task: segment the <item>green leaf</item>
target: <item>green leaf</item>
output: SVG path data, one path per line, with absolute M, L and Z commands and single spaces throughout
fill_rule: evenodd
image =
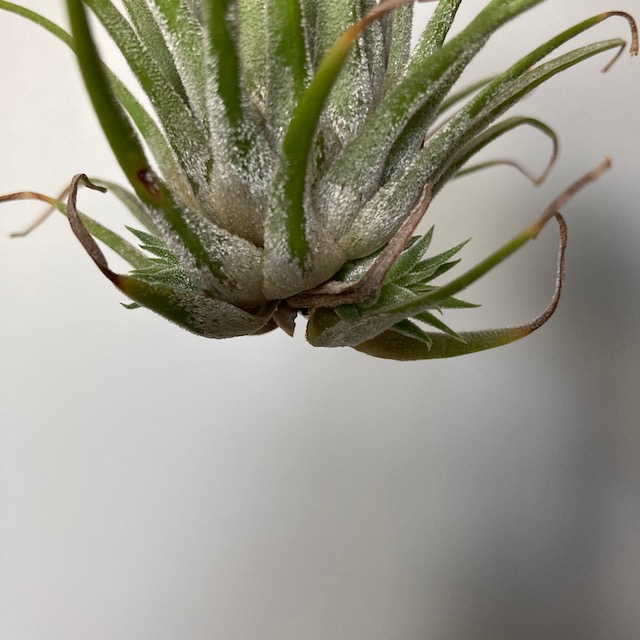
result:
M 415 315 L 415 319 L 421 322 L 429 325 L 437 329 L 455 339 L 464 342 L 464 338 L 459 334 L 453 330 L 446 324 L 430 312 L 425 311 Z
M 421 65 L 437 52 L 442 47 L 454 21 L 462 0 L 440 0 L 434 13 L 420 37 L 418 43 L 409 63 L 409 71 Z
M 152 5 L 140 0 L 122 0 L 140 41 L 152 59 L 153 58 L 165 79 L 186 105 L 190 103 L 183 83 L 178 71 L 174 57 L 167 44 L 161 23 L 159 23 L 151 8 Z
M 219 339 L 255 334 L 265 327 L 271 320 L 271 310 L 263 315 L 254 315 L 228 303 L 204 295 L 198 292 L 175 288 L 165 285 L 149 282 L 133 276 L 113 275 L 112 280 L 117 287 L 130 298 L 136 302 L 191 332 L 204 337 Z
M 373 99 L 373 90 L 364 37 L 365 31 L 361 29 L 350 45 L 350 50 L 342 62 L 340 73 L 333 81 L 330 93 L 326 100 L 325 113 L 323 117 L 323 128 L 327 128 L 342 144 L 351 137 L 364 121 L 371 107 Z M 316 54 L 322 57 L 326 56 L 343 33 L 363 18 L 360 1 L 346 2 L 342 0 L 327 0 L 317 5 L 316 42 Z
M 63 29 L 45 17 L 33 11 L 21 6 L 4 0 L 0 0 L 0 9 L 23 17 L 37 24 L 61 40 L 73 50 L 74 46 L 72 37 Z
M 463 114 L 459 114 L 430 140 L 416 162 L 416 167 L 421 164 L 429 166 L 428 173 L 437 177 L 435 191 L 446 184 L 446 178 L 449 174 L 449 167 L 458 164 L 458 154 L 465 154 L 465 149 L 471 149 L 476 144 L 472 140 L 475 135 L 517 102 L 540 85 L 559 73 L 589 58 L 609 50 L 618 48 L 624 44 L 623 40 L 616 39 L 586 46 L 564 55 L 522 74 L 517 81 L 504 87 L 481 109 L 473 113 L 471 105 L 466 115 L 470 116 L 465 121 L 465 126 L 459 126 L 454 136 L 445 140 L 446 136 L 453 131 L 453 127 L 462 122 Z
M 411 74 L 427 63 L 443 45 L 452 25 L 462 0 L 440 0 L 436 9 L 421 37 L 408 65 L 407 73 Z M 391 178 L 396 167 L 406 165 L 409 158 L 413 157 L 422 144 L 427 130 L 438 111 L 434 111 L 434 104 L 429 100 L 411 118 L 389 152 L 387 178 Z M 443 96 L 438 96 L 435 101 L 440 103 Z
M 341 305 L 334 308 L 335 313 L 341 320 L 348 321 L 352 321 L 358 319 L 361 315 L 361 314 L 357 306 L 357 305 L 351 304 L 347 305 Z
M 91 218 L 83 213 L 79 212 L 80 219 L 91 235 L 102 242 L 131 265 L 133 268 L 146 268 L 149 264 L 149 258 L 120 236 L 100 223 Z
M 394 12 L 388 16 L 389 27 L 388 42 L 386 46 L 388 52 L 386 70 L 384 81 L 384 90 L 386 94 L 399 82 L 405 71 L 410 57 L 412 29 L 413 23 L 413 5 L 409 4 L 400 7 Z
M 369 108 L 373 108 L 383 98 L 386 65 L 387 61 L 384 45 L 383 26 L 383 20 L 392 16 L 404 7 L 400 7 L 393 12 L 372 23 L 364 32 L 361 38 L 363 51 L 367 66 L 368 74 L 368 80 L 371 90 L 371 102 Z M 377 0 L 360 0 L 360 15 L 365 16 L 376 8 Z
M 157 187 L 148 184 L 140 178 L 152 173 L 142 146 L 139 142 L 131 125 L 113 94 L 88 25 L 87 18 L 82 0 L 67 0 L 73 34 L 76 45 L 80 67 L 86 87 L 103 130 L 124 172 L 141 199 L 154 206 L 158 205 Z
M 341 269 L 335 274 L 334 279 L 341 282 L 350 283 L 354 283 L 361 279 L 369 270 L 381 253 L 381 249 L 365 257 L 350 261 L 345 263 Z
M 416 266 L 414 270 L 420 282 L 425 282 L 434 278 L 442 266 L 462 249 L 470 240 L 465 240 L 452 248 L 432 257 L 420 261 Z
M 237 43 L 246 89 L 263 109 L 266 103 L 267 69 L 267 35 L 266 25 L 267 21 L 266 6 L 266 0 L 237 0 L 238 7 L 239 27 Z
M 175 195 L 183 204 L 191 209 L 200 213 L 208 212 L 208 206 L 200 200 L 196 199 L 189 175 L 181 165 L 175 152 L 167 140 L 164 133 L 135 97 L 116 76 L 109 72 L 109 76 L 114 93 L 130 117 L 148 148 L 161 175 L 166 179 L 171 179 L 171 188 Z
M 305 37 L 310 57 L 310 61 L 313 69 L 317 68 L 316 67 L 317 58 L 315 48 L 316 35 L 317 17 L 317 0 L 301 0 L 301 5 L 303 16 L 303 20 L 305 32 Z
M 407 277 L 418 263 L 429 247 L 433 237 L 434 227 L 432 226 L 427 233 L 414 241 L 400 256 L 388 272 L 387 277 L 388 281 L 396 281 L 398 278 Z
M 152 0 L 159 14 L 158 21 L 162 26 L 165 39 L 169 45 L 189 102 L 200 123 L 205 126 L 207 121 L 206 96 L 206 73 L 202 26 L 198 20 L 188 0 Z
M 452 91 L 440 104 L 438 108 L 438 115 L 441 115 L 470 96 L 489 84 L 496 77 L 489 77 L 473 83 L 462 88 L 463 89 Z
M 417 295 L 409 301 L 385 309 L 383 313 L 392 316 L 399 314 L 405 317 L 414 316 L 425 311 L 438 307 L 441 302 L 465 289 L 501 263 L 527 243 L 536 237 L 540 230 L 539 223 L 528 228 L 470 270 L 447 284 L 421 295 Z
M 534 331 L 527 324 L 519 327 L 460 333 L 458 339 L 442 333 L 425 333 L 429 341 L 428 343 L 423 339 L 419 340 L 404 334 L 391 330 L 386 331 L 379 336 L 353 347 L 360 352 L 380 358 L 404 361 L 449 358 L 478 352 L 506 345 L 521 339 Z
M 267 201 L 271 154 L 264 131 L 257 126 L 258 113 L 248 98 L 241 77 L 241 65 L 238 48 L 237 2 L 230 0 L 211 0 L 204 5 L 206 23 L 208 79 L 209 115 L 214 161 L 210 179 L 216 219 L 225 228 L 259 246 L 263 244 L 263 227 Z
M 97 178 L 91 178 L 91 182 L 97 185 L 105 188 L 119 199 L 127 208 L 137 221 L 141 223 L 145 228 L 154 233 L 159 233 L 159 232 L 144 206 L 134 193 L 123 187 L 113 182 Z
M 277 147 L 281 144 L 289 121 L 299 98 L 304 91 L 307 81 L 307 55 L 302 18 L 302 12 L 299 0 L 266 0 L 266 24 L 268 49 L 267 58 L 267 97 L 266 112 L 271 134 Z
M 478 304 L 470 303 L 459 299 L 454 297 L 449 297 L 448 299 L 439 303 L 437 309 L 468 309 L 477 308 L 481 306 Z
M 237 9 L 236 4 L 233 0 L 210 0 L 204 4 L 208 39 L 208 52 L 214 63 L 215 69 L 216 95 L 220 97 L 225 114 L 225 119 L 234 129 L 238 133 L 245 120 L 243 104 L 244 100 L 240 80 L 240 63 L 236 43 L 237 33 L 235 13 Z M 240 138 L 236 141 L 238 145 L 245 145 L 249 142 Z M 248 153 L 249 149 L 242 147 L 240 153 Z
M 133 270 L 129 275 L 150 284 L 167 286 L 173 289 L 182 291 L 197 292 L 196 287 L 192 284 L 187 275 L 179 266 L 174 266 L 170 267 L 159 264 L 144 268 Z
M 164 266 L 169 265 L 178 265 L 179 262 L 175 255 L 168 247 L 165 241 L 158 237 L 141 230 L 136 229 L 127 225 L 128 230 L 141 241 L 141 249 L 146 251 L 161 259 Z M 153 263 L 157 266 L 155 262 Z
M 377 312 L 378 308 L 385 308 L 402 302 L 411 298 L 413 294 L 411 290 L 394 282 L 385 281 L 374 301 L 369 301 L 365 303 L 361 303 L 357 306 L 363 311 L 363 315 L 369 315 Z
M 448 165 L 456 162 L 455 157 L 472 138 L 508 109 L 534 89 L 557 74 L 593 56 L 612 49 L 624 47 L 624 41 L 615 39 L 584 46 L 536 67 L 534 65 L 562 45 L 614 15 L 627 18 L 631 23 L 634 36 L 634 46 L 632 52 L 637 50 L 635 27 L 630 17 L 625 14 L 611 12 L 593 17 L 578 24 L 545 43 L 510 67 L 507 71 L 498 76 L 481 91 L 428 141 L 417 160 L 407 173 L 413 173 L 414 166 L 430 167 L 424 172 L 415 172 L 410 180 L 421 179 L 428 175 L 434 179 L 437 171 L 440 184 L 436 183 L 436 191 L 443 185 Z
M 453 179 L 457 179 L 488 169 L 506 167 L 514 168 L 535 185 L 539 185 L 541 180 L 541 176 L 536 177 L 522 164 L 516 160 L 508 158 L 498 158 L 491 160 L 467 165 L 456 173 Z
M 410 320 L 402 320 L 394 325 L 390 331 L 412 339 L 422 343 L 428 348 L 430 348 L 432 343 L 432 338 L 421 328 L 415 323 Z

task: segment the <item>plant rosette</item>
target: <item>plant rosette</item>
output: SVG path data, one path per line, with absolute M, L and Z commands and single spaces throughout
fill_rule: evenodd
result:
M 547 80 L 591 57 L 613 51 L 615 62 L 627 44 L 619 38 L 595 42 L 558 55 L 555 50 L 612 17 L 625 19 L 631 27 L 631 54 L 638 52 L 635 20 L 623 11 L 606 11 L 565 30 L 495 76 L 470 86 L 459 86 L 460 75 L 497 30 L 545 0 L 490 0 L 455 37 L 449 33 L 462 0 L 439 0 L 413 52 L 410 48 L 414 2 L 399 0 L 123 0 L 125 15 L 109 0 L 67 0 L 70 31 L 17 4 L 0 0 L 0 9 L 21 15 L 47 30 L 74 51 L 95 112 L 131 189 L 80 174 L 72 180 L 66 201 L 30 191 L 0 197 L 0 201 L 38 199 L 67 216 L 72 230 L 101 272 L 132 301 L 128 308 L 145 307 L 201 337 L 220 338 L 258 334 L 279 328 L 292 335 L 299 313 L 307 317 L 307 340 L 316 347 L 348 346 L 378 357 L 408 360 L 458 356 L 510 343 L 533 332 L 547 321 L 557 306 L 563 282 L 566 225 L 559 211 L 577 191 L 600 176 L 610 165 L 608 158 L 561 193 L 534 223 L 475 266 L 442 285 L 439 280 L 457 264 L 462 244 L 433 256 L 429 251 L 433 228 L 423 235 L 413 235 L 435 196 L 449 182 L 471 172 L 509 163 L 529 176 L 523 166 L 508 160 L 474 162 L 475 155 L 496 139 L 520 127 L 532 127 L 551 140 L 553 151 L 545 173 L 531 181 L 541 183 L 557 158 L 557 135 L 546 123 L 532 117 L 501 117 L 515 104 Z M 519 327 L 457 333 L 442 320 L 443 310 L 475 307 L 457 296 L 535 237 L 554 218 L 561 230 L 556 288 L 548 308 L 536 319 Z M 130 241 L 77 210 L 79 186 L 113 192 L 137 220 Z M 101 59 L 89 23 L 91 11 L 123 54 L 149 103 L 149 110 Z M 107 246 L 131 265 L 129 274 L 114 273 L 99 243 Z

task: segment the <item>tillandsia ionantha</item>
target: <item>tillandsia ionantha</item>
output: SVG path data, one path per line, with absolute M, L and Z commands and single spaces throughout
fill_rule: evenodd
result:
M 307 339 L 314 346 L 348 346 L 379 357 L 409 360 L 457 356 L 513 342 L 543 325 L 556 308 L 562 284 L 566 226 L 559 211 L 568 199 L 608 168 L 608 160 L 582 177 L 555 199 L 536 222 L 467 272 L 440 286 L 432 282 L 456 265 L 460 245 L 437 255 L 427 255 L 433 231 L 413 236 L 433 197 L 454 177 L 502 162 L 470 162 L 489 142 L 521 126 L 533 127 L 552 140 L 556 157 L 557 137 L 549 126 L 533 117 L 498 118 L 536 87 L 579 62 L 612 49 L 619 58 L 626 41 L 610 38 L 550 58 L 559 47 L 611 17 L 625 18 L 632 27 L 631 54 L 637 54 L 638 41 L 635 21 L 625 12 L 608 11 L 565 30 L 494 77 L 466 88 L 457 86 L 461 74 L 495 31 L 544 0 L 490 0 L 454 38 L 449 33 L 462 0 L 439 0 L 414 50 L 410 49 L 414 3 L 408 0 L 122 0 L 125 14 L 110 0 L 67 0 L 70 32 L 22 6 L 0 0 L 0 9 L 22 15 L 51 32 L 75 51 L 86 88 L 108 141 L 133 191 L 78 174 L 69 187 L 67 203 L 31 191 L 8 195 L 3 200 L 40 198 L 67 215 L 74 233 L 103 274 L 137 306 L 145 307 L 195 333 L 212 339 L 257 334 L 279 327 L 292 335 L 297 314 L 307 316 Z M 531 240 L 555 217 L 561 233 L 556 287 L 552 302 L 542 315 L 526 325 L 504 329 L 457 333 L 439 318 L 443 309 L 475 307 L 455 296 Z M 79 186 L 112 191 L 131 211 L 141 228 L 130 228 L 138 247 L 77 210 Z M 153 109 L 146 110 L 133 92 L 102 62 L 87 18 L 91 10 L 125 57 Z M 114 273 L 96 239 L 131 264 L 130 274 Z

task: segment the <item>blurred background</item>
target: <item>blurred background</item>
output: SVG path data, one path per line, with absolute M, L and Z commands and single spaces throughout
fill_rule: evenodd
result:
M 36 202 L 3 205 L 0 226 L 0 633 L 2 640 L 256 640 L 416 640 L 445 638 L 449 640 L 624 640 L 640 637 L 640 181 L 638 177 L 640 62 L 625 57 L 606 75 L 600 74 L 606 55 L 559 75 L 512 112 L 544 119 L 561 134 L 562 154 L 553 175 L 537 189 L 510 168 L 495 169 L 452 183 L 436 201 L 428 224 L 436 223 L 436 250 L 472 237 L 462 256 L 467 267 L 527 226 L 564 187 L 610 154 L 615 168 L 564 208 L 570 232 L 566 287 L 558 313 L 548 325 L 521 343 L 459 359 L 405 364 L 372 359 L 351 350 L 314 350 L 304 342 L 302 327 L 293 341 L 282 332 L 230 341 L 209 341 L 188 334 L 144 310 L 126 311 L 121 297 L 92 264 L 59 216 L 22 241 L 8 239 L 42 211 Z M 55 196 L 76 172 L 121 179 L 84 92 L 72 54 L 53 37 L 16 16 L 0 13 L 0 194 L 31 188 Z M 557 236 L 553 228 L 465 294 L 483 308 L 448 316 L 455 328 L 502 326 L 527 321 L 545 307 L 553 289 Z M 600 11 L 617 9 L 640 13 L 634 0 L 551 0 L 498 33 L 464 78 L 469 81 L 486 76 L 568 26 Z M 541 170 L 549 156 L 548 140 L 523 130 L 495 144 L 486 157 L 509 156 Z M 129 220 L 115 198 L 82 192 L 82 208 L 117 229 Z M 579 39 L 580 43 L 628 34 L 627 23 L 616 17 Z M 62 0 L 21 2 L 66 25 Z M 468 1 L 459 13 L 458 30 L 487 2 Z M 424 26 L 434 6 L 421 5 L 416 26 Z

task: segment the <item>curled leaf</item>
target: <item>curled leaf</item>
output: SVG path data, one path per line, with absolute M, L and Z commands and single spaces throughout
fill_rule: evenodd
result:
M 528 117 L 514 117 L 505 120 L 487 129 L 481 134 L 477 136 L 457 154 L 447 171 L 445 175 L 449 176 L 454 174 L 458 177 L 481 169 L 503 164 L 508 164 L 519 170 L 537 186 L 543 183 L 551 171 L 558 157 L 558 137 L 554 130 L 547 124 L 537 119 Z M 499 160 L 472 166 L 465 166 L 469 159 L 499 137 L 515 129 L 524 126 L 529 126 L 544 134 L 552 141 L 552 152 L 544 170 L 537 178 L 533 176 L 517 162 L 510 160 Z
M 272 306 L 268 305 L 251 313 L 233 305 L 205 295 L 190 288 L 180 288 L 156 283 L 129 275 L 120 275 L 111 270 L 102 251 L 83 223 L 77 211 L 76 203 L 79 184 L 101 191 L 106 189 L 94 184 L 83 174 L 78 174 L 72 181 L 67 205 L 69 222 L 74 233 L 98 268 L 116 287 L 135 302 L 161 315 L 167 319 L 192 332 L 207 338 L 226 338 L 254 334 L 270 323 L 273 310 Z
M 354 347 L 358 351 L 381 358 L 406 361 L 415 360 L 448 358 L 473 353 L 506 345 L 521 339 L 537 330 L 549 320 L 558 306 L 564 282 L 565 256 L 567 237 L 566 223 L 560 213 L 554 215 L 560 227 L 560 241 L 556 282 L 553 297 L 546 309 L 538 316 L 529 322 L 522 325 L 506 328 L 464 332 L 454 335 L 443 332 L 425 332 L 427 340 L 416 338 L 394 328 Z

